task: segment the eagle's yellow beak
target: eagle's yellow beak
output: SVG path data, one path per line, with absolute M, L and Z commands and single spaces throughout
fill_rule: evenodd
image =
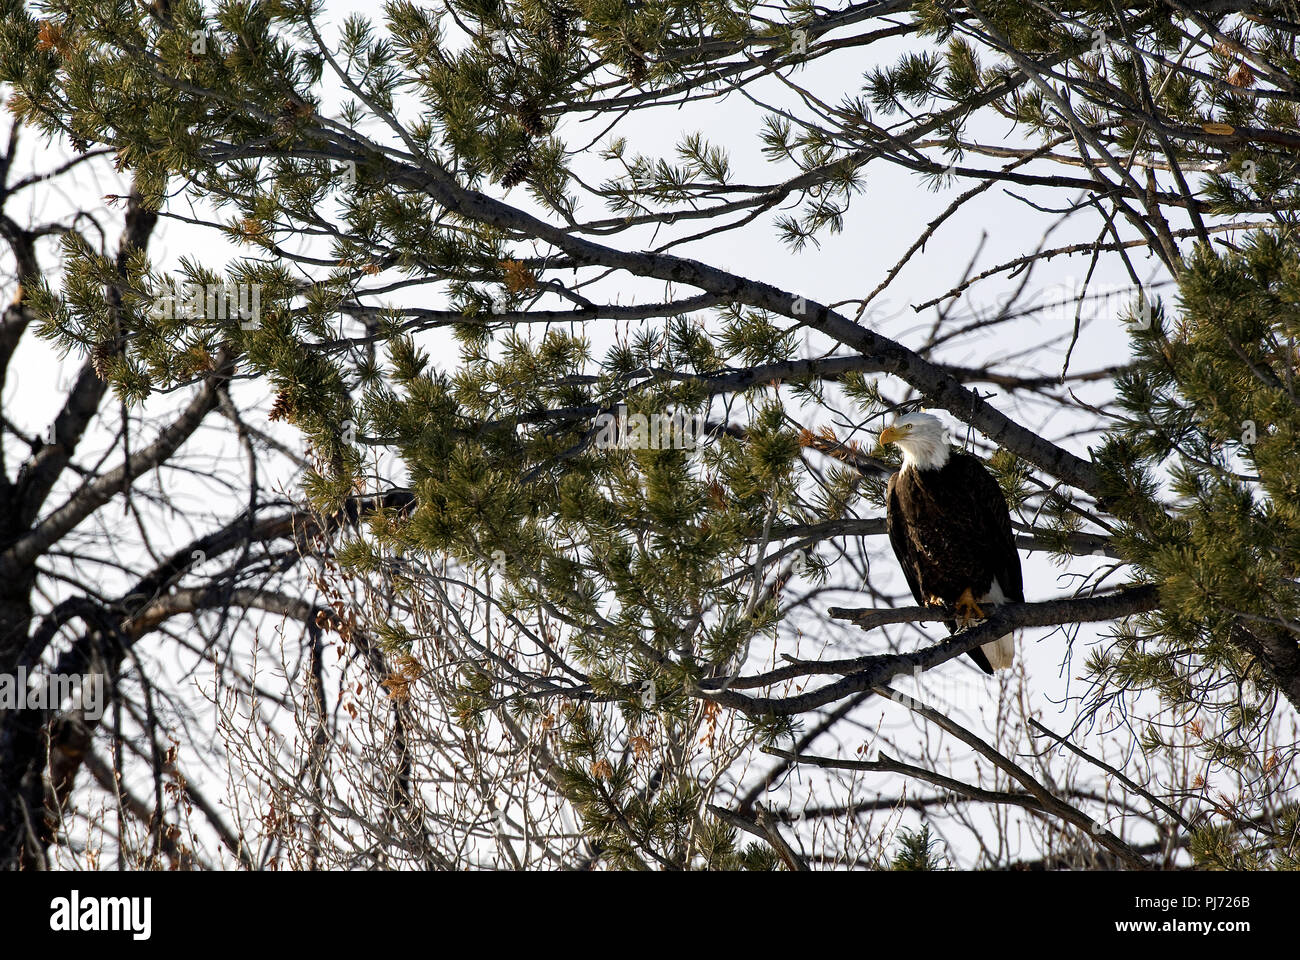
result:
M 883 446 L 888 444 L 894 442 L 902 436 L 901 432 L 891 425 L 882 430 L 879 436 L 879 444 Z

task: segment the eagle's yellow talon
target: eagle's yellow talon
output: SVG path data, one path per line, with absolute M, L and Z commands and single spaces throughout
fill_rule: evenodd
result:
M 974 621 L 985 619 L 986 615 L 975 600 L 969 586 L 956 601 L 955 607 L 959 625 L 964 628 L 970 626 Z

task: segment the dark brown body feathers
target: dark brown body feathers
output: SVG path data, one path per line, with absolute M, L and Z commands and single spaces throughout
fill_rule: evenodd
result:
M 925 605 L 936 597 L 951 607 L 968 587 L 977 600 L 991 592 L 995 579 L 1008 601 L 1023 601 L 1023 578 L 1007 503 L 997 482 L 977 457 L 954 450 L 945 466 L 927 471 L 909 467 L 891 476 L 887 489 L 887 526 L 891 543 L 916 601 Z M 983 652 L 978 647 L 969 654 L 986 673 L 993 672 Z M 954 622 L 948 622 L 950 632 L 956 627 Z

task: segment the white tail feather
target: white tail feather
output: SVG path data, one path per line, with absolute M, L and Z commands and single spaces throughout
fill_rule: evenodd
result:
M 994 670 L 1009 669 L 1013 666 L 1015 653 L 1015 634 L 1007 634 L 995 641 L 981 646 L 981 648 L 988 660 L 990 665 Z
M 1002 636 L 998 640 L 980 646 L 993 670 L 1009 669 L 1013 666 L 1015 653 L 1015 633 Z M 986 602 L 996 605 L 1006 603 L 1006 597 L 999 583 L 995 579 L 988 593 L 980 599 L 981 604 Z

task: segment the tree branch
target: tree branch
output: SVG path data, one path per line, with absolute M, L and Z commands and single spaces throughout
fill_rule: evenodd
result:
M 1111 620 L 1154 609 L 1158 603 L 1158 589 L 1153 585 L 1139 585 L 1101 596 L 1001 605 L 991 618 L 938 644 L 909 654 L 883 654 L 831 661 L 799 661 L 763 674 L 737 678 L 712 678 L 698 683 L 694 695 L 755 716 L 789 716 L 820 707 L 852 694 L 874 689 L 896 676 L 928 670 L 1019 628 Z M 805 694 L 783 698 L 757 697 L 734 692 L 740 689 L 759 687 L 814 674 L 843 674 L 843 679 Z M 886 623 L 947 619 L 943 612 L 932 608 L 915 607 L 891 611 L 830 610 L 851 619 L 862 614 L 880 614 Z

